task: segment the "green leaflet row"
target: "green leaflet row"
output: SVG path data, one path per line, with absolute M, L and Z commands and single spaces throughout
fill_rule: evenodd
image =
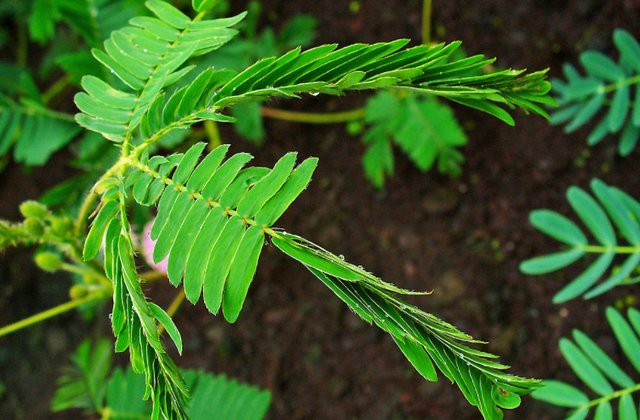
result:
M 632 35 L 621 29 L 615 29 L 613 36 L 613 41 L 619 53 L 618 63 L 598 51 L 585 51 L 580 56 L 580 61 L 586 74 L 582 75 L 571 65 L 566 63 L 563 69 L 566 81 L 552 80 L 553 91 L 558 94 L 557 101 L 560 109 L 551 115 L 551 122 L 555 124 L 566 124 L 564 131 L 568 133 L 575 131 L 598 117 L 600 119 L 587 138 L 587 144 L 591 146 L 600 142 L 609 134 L 619 134 L 618 153 L 623 156 L 629 155 L 635 148 L 640 137 L 640 95 L 632 86 L 637 84 L 640 73 L 640 45 Z
M 638 419 L 637 395 L 632 394 L 640 391 L 640 385 L 606 354 L 594 341 L 581 331 L 573 330 L 573 341 L 563 337 L 558 344 L 565 359 L 582 383 L 597 395 L 591 399 L 585 392 L 565 382 L 554 380 L 544 380 L 545 387 L 538 389 L 531 395 L 535 398 L 559 406 L 571 408 L 566 418 L 574 420 L 585 419 L 592 411 L 596 419 L 612 419 L 613 407 L 617 406 L 619 420 L 634 420 Z M 627 321 L 615 308 L 609 307 L 606 311 L 607 318 L 622 351 L 636 371 L 640 373 L 640 311 L 630 307 L 627 313 Z
M 84 415 L 96 415 L 108 411 L 110 420 L 150 419 L 153 407 L 143 400 L 146 388 L 144 376 L 135 373 L 131 367 L 124 369 L 112 367 L 113 344 L 110 340 L 100 339 L 92 344 L 90 339 L 85 339 L 71 356 L 71 363 L 63 368 L 64 374 L 58 383 L 58 387 L 51 403 L 51 407 L 54 412 L 76 408 L 84 409 Z M 260 420 L 264 418 L 268 410 L 271 400 L 270 392 L 226 377 L 224 374 L 216 375 L 200 370 L 181 370 L 187 388 L 191 390 L 193 398 L 185 412 L 191 420 L 210 420 L 212 411 L 225 420 Z
M 640 203 L 626 193 L 595 178 L 590 184 L 595 198 L 576 186 L 569 188 L 566 199 L 595 240 L 594 244 L 577 224 L 559 213 L 549 210 L 535 210 L 530 215 L 530 221 L 539 230 L 562 243 L 564 247 L 562 251 L 524 261 L 520 266 L 521 271 L 527 274 L 544 274 L 559 270 L 583 258 L 589 258 L 588 253 L 598 257 L 588 263 L 587 268 L 553 297 L 554 303 L 561 303 L 582 295 L 588 299 L 599 295 L 619 285 L 630 284 L 640 281 L 638 270 L 640 263 Z M 623 239 L 628 245 L 619 245 L 618 233 Z M 616 256 L 620 261 L 619 265 L 613 266 Z M 596 284 L 604 275 L 604 280 Z
M 395 287 L 375 277 L 361 268 L 352 265 L 299 236 L 283 233 L 272 239 L 274 245 L 285 253 L 303 264 L 366 322 L 373 323 L 390 334 L 405 356 L 426 380 L 437 381 L 436 367 L 449 379 L 458 385 L 470 404 L 477 406 L 485 419 L 502 419 L 503 414 L 499 407 L 510 409 L 520 405 L 520 395 L 530 393 L 539 386 L 538 381 L 516 377 L 500 371 L 509 367 L 490 360 L 497 356 L 468 347 L 463 342 L 479 343 L 449 324 L 415 307 L 406 304 L 394 296 L 391 292 L 406 294 L 413 293 Z
M 4 94 L 0 93 L 0 156 L 4 156 L 12 147 L 14 159 L 27 165 L 43 165 L 53 153 L 67 145 L 82 131 L 74 122 L 67 119 L 67 115 L 49 110 L 39 103 L 22 97 L 20 105 Z
M 183 390 L 169 362 L 162 369 L 150 370 L 157 361 L 145 359 L 146 353 L 164 361 L 165 354 L 154 330 L 157 324 L 163 324 L 180 350 L 181 340 L 175 326 L 162 310 L 145 299 L 137 279 L 132 250 L 126 237 L 120 234 L 122 205 L 112 197 L 125 195 L 128 190 L 141 205 L 158 205 L 158 213 L 151 231 L 152 238 L 157 240 L 153 257 L 156 262 L 168 258 L 169 279 L 176 286 L 183 280 L 186 297 L 194 303 L 202 297 L 209 310 L 216 314 L 221 308 L 225 318 L 232 323 L 236 320 L 244 302 L 267 234 L 278 248 L 307 267 L 367 322 L 373 323 L 390 333 L 404 354 L 427 380 L 436 380 L 436 367 L 458 385 L 470 403 L 478 407 L 486 419 L 501 419 L 503 414 L 498 407 L 513 408 L 519 404 L 519 395 L 527 394 L 537 387 L 537 381 L 513 376 L 502 372 L 507 366 L 492 361 L 496 356 L 469 347 L 462 343 L 479 343 L 451 325 L 396 298 L 394 294 L 424 294 L 404 290 L 383 281 L 362 268 L 353 265 L 300 237 L 270 228 L 296 197 L 306 188 L 317 163 L 317 159 L 308 159 L 295 168 L 295 153 L 286 154 L 271 169 L 257 167 L 243 168 L 252 157 L 242 152 L 225 159 L 228 145 L 220 146 L 201 159 L 205 144 L 200 143 L 191 147 L 186 153 L 167 156 L 142 157 L 121 180 L 102 181 L 105 191 L 102 204 L 95 217 L 85 245 L 85 259 L 93 258 L 98 252 L 103 236 L 107 237 L 105 261 L 108 276 L 114 283 L 114 306 L 112 321 L 117 340 L 116 351 L 130 349 L 133 368 L 147 374 L 148 378 L 165 377 L 166 388 L 179 395 Z M 179 413 L 183 403 L 167 400 L 172 412 Z M 140 341 L 132 338 L 143 334 L 147 342 L 140 348 Z M 163 399 L 161 387 L 157 398 Z
M 85 76 L 82 80 L 82 86 L 85 91 L 76 95 L 75 102 L 81 113 L 76 114 L 76 120 L 81 126 L 100 133 L 112 141 L 121 142 L 137 127 L 153 102 L 164 88 L 174 83 L 191 70 L 193 66 L 181 67 L 189 58 L 205 54 L 218 48 L 236 35 L 237 31 L 229 28 L 243 19 L 244 13 L 232 18 L 193 21 L 170 4 L 162 1 L 152 0 L 145 4 L 157 17 L 137 16 L 129 21 L 131 25 L 113 32 L 104 43 L 104 50 L 93 48 L 92 54 L 130 89 L 129 92 L 117 90 L 95 76 Z
M 144 205 L 158 204 L 158 213 L 151 231 L 152 239 L 157 240 L 153 255 L 155 262 L 168 258 L 168 279 L 177 287 L 184 277 L 185 295 L 194 304 L 202 295 L 207 308 L 215 314 L 222 307 L 225 318 L 232 323 L 237 319 L 255 272 L 260 254 L 265 241 L 265 230 L 273 225 L 295 199 L 306 187 L 317 164 L 317 158 L 307 159 L 295 168 L 296 153 L 288 153 L 271 169 L 254 167 L 243 169 L 252 157 L 245 153 L 236 154 L 223 162 L 229 145 L 220 146 L 198 162 L 205 145 L 199 142 L 183 154 L 172 155 L 166 158 L 158 156 L 138 162 L 124 181 L 125 187 L 131 187 L 134 199 Z M 95 256 L 108 221 L 119 211 L 115 201 L 106 201 L 94 221 L 85 246 L 85 258 L 89 259 Z
M 452 110 L 445 104 L 430 96 L 419 97 L 410 95 L 400 98 L 388 91 L 382 91 L 373 96 L 367 103 L 364 122 L 371 125 L 364 135 L 363 140 L 368 147 L 362 159 L 366 175 L 378 189 L 383 187 L 386 176 L 393 174 L 394 162 L 392 143 L 398 145 L 421 171 L 427 171 L 437 163 L 439 172 L 454 177 L 460 176 L 464 159 L 458 148 L 467 144 L 467 137 L 456 120 Z
M 302 93 L 342 95 L 344 91 L 390 87 L 439 95 L 491 114 L 513 125 L 513 118 L 500 106 L 519 107 L 526 111 L 547 116 L 539 104 L 555 104 L 547 95 L 551 85 L 545 80 L 546 71 L 526 74 L 522 71 L 504 70 L 489 74 L 473 74 L 479 68 L 493 62 L 480 55 L 446 63 L 446 59 L 459 47 L 460 42 L 403 49 L 409 41 L 401 40 L 370 45 L 356 44 L 340 48 L 335 45 L 326 45 L 303 51 L 295 49 L 281 56 L 262 59 L 240 73 L 228 70 L 208 68 L 198 75 L 193 83 L 176 90 L 167 98 L 162 90 L 189 72 L 194 66 L 181 67 L 189 58 L 210 52 L 229 41 L 238 32 L 230 27 L 241 21 L 245 14 L 231 18 L 211 20 L 192 20 L 169 4 L 159 1 L 148 1 L 147 5 L 157 17 L 136 17 L 129 22 L 133 25 L 114 32 L 104 43 L 105 50 L 93 49 L 93 55 L 127 86 L 131 91 L 117 90 L 96 77 L 87 76 L 81 81 L 85 91 L 76 95 L 75 103 L 82 112 L 76 115 L 77 122 L 87 129 L 99 132 L 112 141 L 121 142 L 130 138 L 134 130 L 139 128 L 143 140 L 154 141 L 172 129 L 187 127 L 201 120 L 230 121 L 235 120 L 219 112 L 232 104 L 260 101 L 276 96 L 295 97 Z

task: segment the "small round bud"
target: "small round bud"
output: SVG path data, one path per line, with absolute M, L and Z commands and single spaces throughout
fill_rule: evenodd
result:
M 364 129 L 364 124 L 359 120 L 355 120 L 357 121 L 351 121 L 347 124 L 346 128 L 348 133 L 352 136 L 357 136 L 361 134 Z
M 38 237 L 43 235 L 45 230 L 43 224 L 41 220 L 37 218 L 30 217 L 25 219 L 23 223 L 24 228 L 26 229 L 28 233 L 34 236 Z
M 49 272 L 54 272 L 58 270 L 62 267 L 62 261 L 58 255 L 52 252 L 41 252 L 35 255 L 35 260 L 36 264 L 43 270 Z
M 22 203 L 19 208 L 22 215 L 26 218 L 31 218 L 29 217 L 37 218 L 41 218 L 45 217 L 48 213 L 47 207 L 40 203 L 36 201 L 31 200 Z
M 96 285 L 100 283 L 99 279 L 95 276 L 91 274 L 86 274 L 82 277 L 83 283 L 84 283 L 88 285 Z
M 64 218 L 55 218 L 51 224 L 53 230 L 57 235 L 64 236 L 69 232 L 74 229 L 73 223 L 70 219 Z
M 71 299 L 79 299 L 84 297 L 88 295 L 88 290 L 86 286 L 84 285 L 75 285 L 70 288 L 69 293 Z

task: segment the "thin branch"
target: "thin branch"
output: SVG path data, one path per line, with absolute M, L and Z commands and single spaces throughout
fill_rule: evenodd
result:
M 37 314 L 1 328 L 0 329 L 0 337 L 4 336 L 48 319 L 69 311 L 77 307 L 89 302 L 104 299 L 107 295 L 103 289 L 99 291 L 96 291 L 84 297 L 73 300 L 44 311 Z
M 432 4 L 432 0 L 424 0 L 423 3 L 422 29 L 422 44 L 427 45 L 431 43 L 431 24 Z
M 185 294 L 184 289 L 181 289 L 172 302 L 167 310 L 167 314 L 172 318 L 185 300 Z M 158 329 L 158 334 L 161 335 L 164 331 L 164 326 L 161 324 L 159 324 Z
M 332 113 L 312 113 L 292 111 L 263 107 L 260 108 L 261 115 L 270 118 L 288 121 L 297 122 L 316 124 L 330 124 L 348 122 L 364 118 L 366 111 L 364 107 L 349 111 Z
M 59 79 L 49 87 L 46 91 L 42 93 L 41 98 L 43 104 L 47 105 L 54 98 L 67 88 L 71 82 L 70 76 L 66 74 Z

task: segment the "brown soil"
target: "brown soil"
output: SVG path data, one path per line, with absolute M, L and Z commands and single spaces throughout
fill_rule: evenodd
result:
M 586 188 L 594 176 L 640 197 L 637 180 L 640 152 L 624 159 L 616 157 L 613 138 L 594 148 L 583 166 L 576 163 L 583 156 L 588 128 L 569 136 L 543 119 L 516 112 L 515 129 L 476 111 L 456 107 L 456 114 L 470 135 L 463 176 L 456 181 L 419 171 L 398 151 L 396 173 L 383 194 L 370 186 L 359 164 L 364 147 L 341 126 L 316 126 L 267 121 L 268 140 L 261 149 L 240 140 L 226 127 L 223 132 L 234 150 L 254 153 L 256 165 L 271 165 L 287 151 L 298 150 L 300 157 L 319 156 L 320 163 L 312 184 L 278 223 L 282 228 L 301 235 L 404 288 L 436 292 L 413 302 L 490 344 L 486 347 L 521 376 L 576 380 L 557 349 L 557 339 L 580 327 L 613 355 L 617 348 L 604 317 L 604 308 L 619 298 L 637 292 L 637 287 L 621 288 L 592 301 L 577 300 L 557 307 L 550 299 L 581 267 L 575 267 L 555 276 L 531 277 L 518 272 L 519 261 L 558 249 L 554 242 L 532 228 L 526 219 L 532 209 L 549 208 L 573 216 L 563 194 L 571 184 Z M 274 393 L 269 419 L 480 419 L 480 415 L 446 379 L 429 384 L 416 374 L 387 334 L 360 321 L 346 306 L 299 264 L 267 246 L 243 312 L 235 326 L 207 313 L 203 305 L 183 306 L 176 319 L 185 341 L 184 356 L 175 358 L 180 366 L 203 368 L 268 388 Z M 563 62 L 577 63 L 578 52 L 590 47 L 614 54 L 610 33 L 619 26 L 639 37 L 640 3 L 633 1 L 466 1 L 434 2 L 434 23 L 444 29 L 443 41 L 463 40 L 466 52 L 498 56 L 498 66 L 536 70 L 551 67 L 550 76 L 559 77 Z M 0 404 L 0 417 L 10 419 L 76 419 L 79 413 L 49 414 L 48 405 L 60 367 L 83 336 L 110 334 L 104 308 L 101 320 L 88 325 L 75 313 L 0 339 L 0 367 L 7 389 Z M 281 20 L 299 13 L 311 13 L 320 20 L 318 43 L 378 42 L 402 37 L 420 40 L 421 2 L 369 0 L 356 15 L 349 12 L 349 1 L 318 0 L 311 2 L 264 0 L 262 9 Z M 1 257 L 0 320 L 2 325 L 64 301 L 69 281 L 39 272 L 31 262 L 31 250 L 10 250 Z M 0 177 L 0 217 L 18 220 L 17 204 L 65 178 L 66 171 L 54 166 L 67 158 L 58 154 L 53 162 L 30 175 L 12 164 Z M 292 109 L 321 111 L 349 109 L 363 104 L 365 95 L 352 95 L 342 99 L 311 98 L 275 105 Z M 506 414 L 507 419 L 558 419 L 563 411 L 525 397 L 521 408 Z M 160 305 L 168 304 L 176 292 L 166 283 L 152 286 L 149 292 Z

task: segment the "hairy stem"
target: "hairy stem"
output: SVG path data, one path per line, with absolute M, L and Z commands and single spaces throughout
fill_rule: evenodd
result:
M 347 122 L 364 118 L 366 112 L 365 108 L 359 108 L 354 110 L 334 113 L 312 113 L 292 111 L 271 108 L 265 107 L 261 107 L 260 110 L 261 115 L 270 118 L 288 121 L 297 122 L 316 124 L 330 124 Z
M 106 289 L 101 289 L 81 298 L 75 299 L 47 310 L 4 327 L 0 329 L 0 337 L 4 336 L 61 314 L 69 311 L 88 302 L 99 300 L 106 298 L 111 292 L 107 293 Z
M 424 0 L 423 3 L 422 26 L 422 44 L 427 45 L 431 43 L 431 22 L 432 4 L 432 0 Z

